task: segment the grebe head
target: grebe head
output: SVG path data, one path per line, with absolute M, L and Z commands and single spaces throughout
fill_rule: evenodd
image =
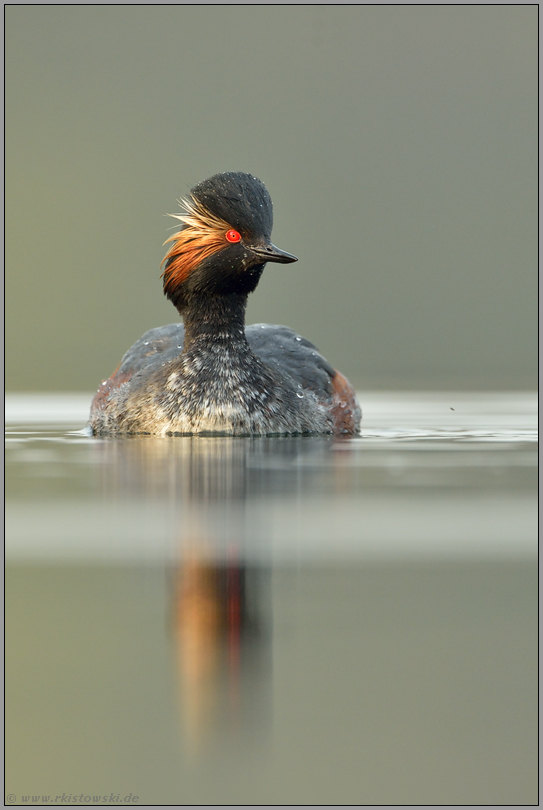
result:
M 164 259 L 164 293 L 181 312 L 189 299 L 203 294 L 226 295 L 233 293 L 244 295 L 255 290 L 266 262 L 287 263 L 297 261 L 296 257 L 277 248 L 270 241 L 273 219 L 271 198 L 263 183 L 252 175 L 240 172 L 219 173 L 196 185 L 187 197 L 179 201 L 184 213 L 170 215 L 183 222 L 183 227 L 166 241 L 173 243 Z

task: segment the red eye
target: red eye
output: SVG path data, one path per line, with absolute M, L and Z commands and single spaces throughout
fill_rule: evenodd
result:
M 240 241 L 241 237 L 240 233 L 233 229 L 231 229 L 226 232 L 225 236 L 227 241 L 228 241 L 232 243 L 236 243 Z

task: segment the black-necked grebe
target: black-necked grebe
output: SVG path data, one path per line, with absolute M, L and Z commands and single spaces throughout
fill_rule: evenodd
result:
M 177 323 L 149 330 L 128 350 L 114 374 L 102 383 L 92 402 L 89 426 L 95 435 L 134 434 L 176 435 L 195 434 L 269 435 L 276 434 L 356 434 L 359 428 L 361 414 L 352 385 L 319 354 L 314 345 L 285 326 L 258 324 L 245 328 L 245 312 L 248 294 L 255 290 L 266 262 L 290 263 L 297 257 L 276 248 L 270 241 L 272 226 L 272 202 L 263 182 L 244 172 L 220 173 L 196 185 L 181 203 L 185 212 L 176 216 L 184 226 L 167 241 L 173 243 L 164 260 L 164 291 L 182 317 L 185 325 Z

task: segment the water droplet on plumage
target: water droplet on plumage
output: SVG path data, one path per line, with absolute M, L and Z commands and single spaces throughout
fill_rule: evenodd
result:
M 304 398 L 304 394 L 299 392 L 296 393 L 298 394 L 296 394 L 298 398 Z

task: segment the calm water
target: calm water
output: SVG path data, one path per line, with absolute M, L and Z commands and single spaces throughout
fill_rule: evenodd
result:
M 62 804 L 80 795 L 90 804 L 137 796 L 136 804 L 536 804 L 536 704 L 537 404 L 534 394 L 361 394 L 364 418 L 360 439 L 137 438 L 116 440 L 89 438 L 81 433 L 91 395 L 9 396 L 7 406 L 7 793 Z

